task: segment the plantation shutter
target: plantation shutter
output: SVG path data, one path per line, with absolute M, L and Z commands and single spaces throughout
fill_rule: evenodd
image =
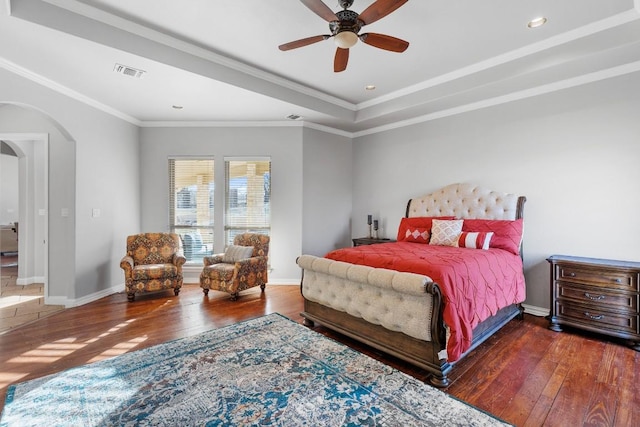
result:
M 226 182 L 225 205 L 225 228 L 226 244 L 231 246 L 236 235 L 246 232 L 270 234 L 271 170 L 270 158 L 233 158 L 227 157 L 225 161 Z
M 188 263 L 201 264 L 203 256 L 212 254 L 213 248 L 214 214 L 214 158 L 184 158 L 169 158 L 169 225 L 170 231 L 179 234 L 182 242 L 183 251 Z

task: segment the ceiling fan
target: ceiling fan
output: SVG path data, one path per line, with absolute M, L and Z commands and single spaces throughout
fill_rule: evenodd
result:
M 334 72 L 340 72 L 346 69 L 349 57 L 349 48 L 355 45 L 359 40 L 366 44 L 385 50 L 395 52 L 404 52 L 410 44 L 406 41 L 387 35 L 375 33 L 368 33 L 358 34 L 362 27 L 381 19 L 405 4 L 409 0 L 377 0 L 359 14 L 349 9 L 352 5 L 354 0 L 339 0 L 339 5 L 344 9 L 335 13 L 321 0 L 301 0 L 302 3 L 319 16 L 329 22 L 329 27 L 331 34 L 312 36 L 280 45 L 278 49 L 285 51 L 305 46 L 334 37 L 337 48 L 334 60 Z

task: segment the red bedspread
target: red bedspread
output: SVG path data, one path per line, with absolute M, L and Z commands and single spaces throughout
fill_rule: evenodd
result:
M 455 361 L 470 348 L 473 328 L 482 321 L 495 314 L 499 309 L 514 303 L 522 303 L 525 298 L 525 284 L 522 261 L 520 256 L 501 249 L 492 249 L 486 250 L 439 246 L 406 242 L 394 242 L 334 250 L 325 256 L 331 259 L 356 264 L 427 275 L 440 286 L 444 297 L 444 320 L 450 329 L 450 337 L 447 345 L 448 361 Z

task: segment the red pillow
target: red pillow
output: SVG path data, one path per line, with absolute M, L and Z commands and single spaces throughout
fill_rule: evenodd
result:
M 414 230 L 418 228 L 424 229 L 430 234 L 432 226 L 432 220 L 435 219 L 451 220 L 456 218 L 453 216 L 444 216 L 440 217 L 420 217 L 402 218 L 398 230 L 397 241 L 406 241 L 406 233 L 408 229 Z
M 428 244 L 430 240 L 430 231 L 425 228 L 418 228 L 408 227 L 403 240 L 403 241 L 419 243 Z
M 523 233 L 523 219 L 513 220 L 496 220 L 474 219 L 465 219 L 463 225 L 463 232 L 493 232 L 494 234 L 491 239 L 489 247 L 503 249 L 518 255 Z

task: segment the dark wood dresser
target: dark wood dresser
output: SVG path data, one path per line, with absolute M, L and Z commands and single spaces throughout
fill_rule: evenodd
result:
M 557 255 L 553 255 L 546 260 L 550 263 L 551 308 L 549 329 L 562 332 L 562 325 L 570 326 L 625 339 L 634 350 L 640 351 L 640 262 L 633 262 Z

